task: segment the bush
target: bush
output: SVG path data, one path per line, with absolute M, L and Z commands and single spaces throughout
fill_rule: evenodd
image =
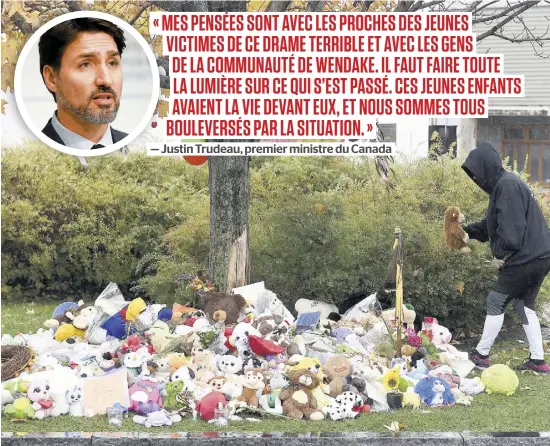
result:
M 292 311 L 297 298 L 311 298 L 339 304 L 348 293 L 377 291 L 383 287 L 392 250 L 395 226 L 401 227 L 404 240 L 404 299 L 413 305 L 420 317 L 431 314 L 450 327 L 471 326 L 484 320 L 486 296 L 498 272 L 484 261 L 492 259 L 488 245 L 472 242 L 473 251 L 469 256 L 451 251 L 444 246 L 442 218 L 446 206 L 459 205 L 469 222 L 483 218 L 489 198 L 461 171 L 462 160 L 444 156 L 433 159 L 407 160 L 395 164 L 396 188 L 387 191 L 381 183 L 372 159 L 327 157 L 279 157 L 254 159 L 251 165 L 250 233 L 251 247 L 251 282 L 264 281 Z M 36 145 L 22 151 L 4 152 L 2 183 L 2 284 L 5 299 L 52 297 L 59 299 L 94 298 L 110 280 L 118 283 L 128 299 L 138 295 L 164 303 L 187 300 L 189 293 L 185 285 L 176 281 L 179 275 L 207 268 L 209 241 L 208 166 L 195 167 L 178 160 L 131 154 L 127 160 L 117 155 L 89 159 L 89 170 L 84 172 L 77 159 Z
M 206 169 L 196 169 L 186 163 L 178 163 L 168 159 L 132 155 L 126 160 L 118 154 L 88 159 L 89 170 L 85 172 L 76 157 L 70 157 L 36 144 L 24 149 L 4 151 L 2 175 L 2 283 L 5 299 L 52 297 L 60 299 L 94 298 L 109 281 L 117 282 L 127 294 L 131 288 L 137 293 L 156 296 L 159 287 L 151 277 L 165 274 L 166 259 L 173 258 L 174 262 L 166 268 L 173 273 L 174 265 L 180 265 L 180 274 L 188 271 L 184 268 L 204 262 L 204 231 L 196 231 L 196 216 L 201 215 L 201 225 L 209 221 L 203 210 L 208 208 L 208 179 Z M 187 246 L 175 253 L 171 251 L 170 232 L 175 228 L 186 235 Z M 175 291 L 176 287 L 173 279 L 164 281 L 164 297 Z
M 444 156 L 435 160 L 425 159 L 396 164 L 397 187 L 388 192 L 380 182 L 372 160 L 355 161 L 330 158 L 274 158 L 263 164 L 252 176 L 251 224 L 253 280 L 262 280 L 279 294 L 290 309 L 298 298 L 304 297 L 339 303 L 346 294 L 363 290 L 373 292 L 383 288 L 394 239 L 394 227 L 400 226 L 404 239 L 404 286 L 405 300 L 413 305 L 420 316 L 431 315 L 450 327 L 474 325 L 483 321 L 485 314 L 485 298 L 497 275 L 496 270 L 484 261 L 492 259 L 488 244 L 472 243 L 473 253 L 465 255 L 447 249 L 444 244 L 442 218 L 447 205 L 458 205 L 466 215 L 468 223 L 484 217 L 488 198 L 461 170 L 462 160 Z

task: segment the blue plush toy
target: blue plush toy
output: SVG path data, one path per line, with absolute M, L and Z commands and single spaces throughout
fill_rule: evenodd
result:
M 169 321 L 172 319 L 173 313 L 172 309 L 168 308 L 164 308 L 160 310 L 158 314 L 158 318 L 159 320 L 168 322 Z
M 406 373 L 406 377 L 410 378 L 416 382 L 429 375 L 429 371 L 423 360 L 419 360 L 414 367 L 412 367 L 410 371 Z
M 455 398 L 449 386 L 445 381 L 435 377 L 426 376 L 419 381 L 415 386 L 414 390 L 420 397 L 424 404 L 430 407 L 439 406 L 451 406 L 455 404 Z

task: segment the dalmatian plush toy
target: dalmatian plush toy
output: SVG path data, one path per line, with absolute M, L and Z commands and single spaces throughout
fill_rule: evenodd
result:
M 340 403 L 338 403 L 335 401 L 328 405 L 325 409 L 325 415 L 329 417 L 332 421 L 336 421 L 343 420 L 344 418 L 343 408 Z
M 360 416 L 360 413 L 353 410 L 355 407 L 359 407 L 363 405 L 363 401 L 360 395 L 354 393 L 350 391 L 346 391 L 336 397 L 335 401 L 339 404 L 343 412 L 343 418 L 356 418 Z

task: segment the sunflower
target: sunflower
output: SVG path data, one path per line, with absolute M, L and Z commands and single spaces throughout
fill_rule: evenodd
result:
M 399 383 L 399 372 L 395 369 L 391 369 L 393 370 L 390 370 L 384 375 L 383 380 L 383 384 L 386 390 L 390 391 L 394 391 L 398 389 Z

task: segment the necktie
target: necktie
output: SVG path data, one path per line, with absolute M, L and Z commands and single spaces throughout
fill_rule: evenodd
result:
M 106 146 L 99 144 L 94 144 L 91 148 L 90 150 L 98 149 L 103 148 Z

